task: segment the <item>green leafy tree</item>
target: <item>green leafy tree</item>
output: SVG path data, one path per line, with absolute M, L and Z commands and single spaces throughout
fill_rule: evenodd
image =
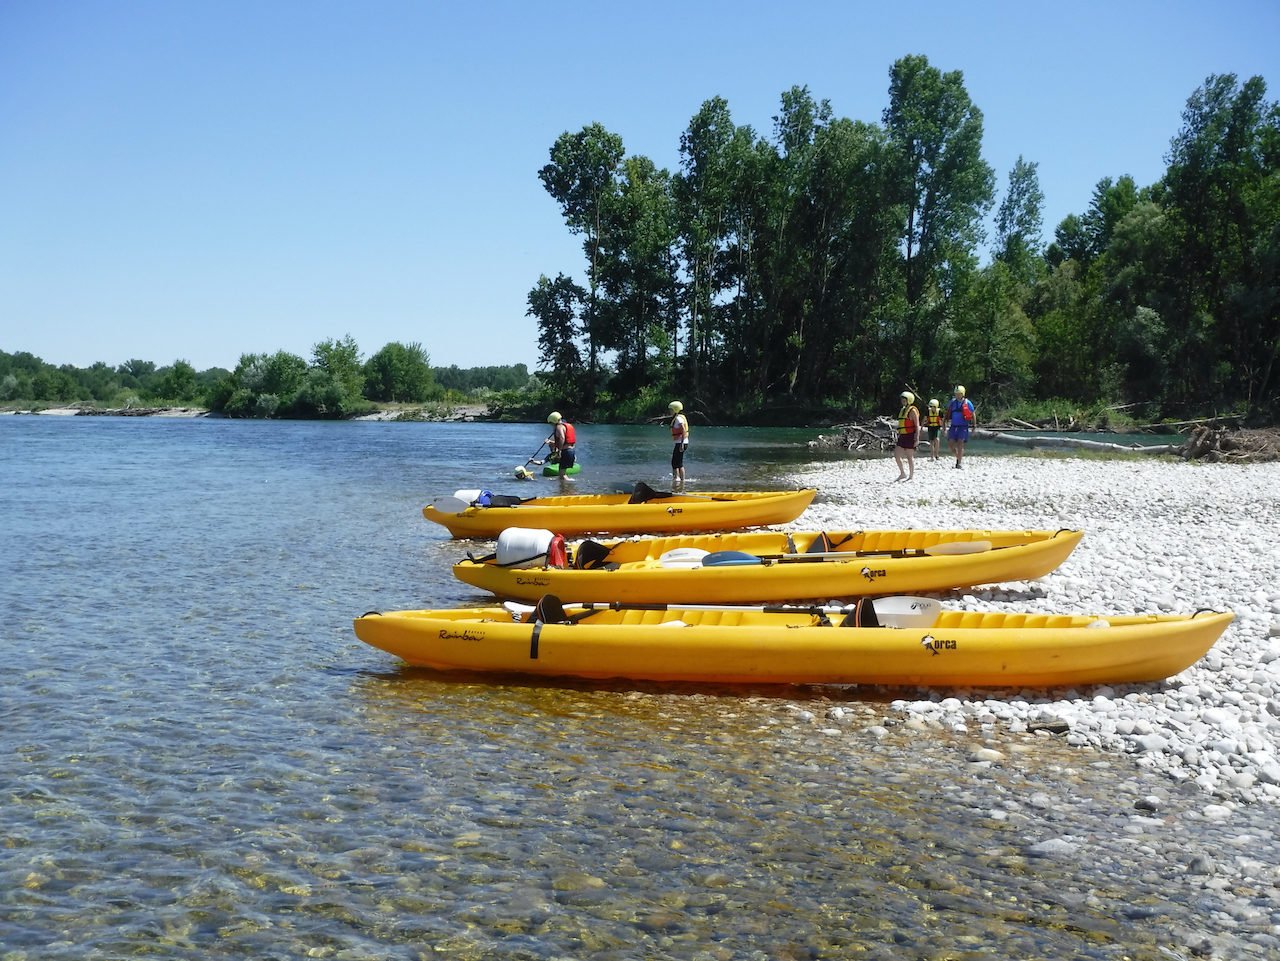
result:
M 626 395 L 655 380 L 657 372 L 651 365 L 657 343 L 669 341 L 667 334 L 679 318 L 674 261 L 676 234 L 670 175 L 666 170 L 658 170 L 647 157 L 632 157 L 625 160 L 617 194 L 606 207 L 599 278 L 603 296 L 599 305 L 599 328 L 605 344 L 616 355 L 615 389 Z
M 1021 283 L 1006 263 L 997 260 L 979 273 L 966 295 L 965 306 L 952 326 L 953 356 L 962 369 L 951 369 L 952 376 L 943 382 L 960 381 L 981 384 L 986 405 L 1009 405 L 1023 398 L 1032 384 L 1035 353 L 1035 332 L 1021 305 Z
M 604 222 L 607 205 L 617 196 L 619 169 L 625 154 L 621 137 L 608 131 L 600 124 L 594 122 L 575 134 L 566 132 L 557 139 L 550 152 L 550 162 L 539 170 L 539 178 L 550 195 L 558 202 L 571 233 L 583 235 L 583 245 L 588 264 L 588 293 L 583 320 L 587 351 L 588 377 L 583 385 L 587 407 L 594 406 L 595 395 L 603 376 L 600 342 L 602 337 L 597 299 L 600 276 Z
M 137 359 L 131 359 L 118 366 L 117 371 L 121 378 L 123 386 L 137 390 L 143 389 L 150 378 L 156 372 L 156 363 Z
M 1019 156 L 1009 175 L 1008 189 L 998 208 L 995 221 L 996 233 L 995 257 L 1006 265 L 1014 278 L 1027 284 L 1035 278 L 1037 260 L 1040 253 L 1044 197 L 1038 178 L 1038 165 Z
M 34 400 L 68 402 L 77 399 L 78 386 L 74 378 L 66 371 L 48 365 L 44 365 L 32 378 L 32 391 Z
M 1280 106 L 1266 100 L 1266 83 L 1256 75 L 1241 85 L 1234 74 L 1212 75 L 1187 101 L 1182 128 L 1172 141 L 1161 198 L 1172 219 L 1179 257 L 1172 276 L 1179 308 L 1164 318 L 1177 349 L 1176 363 L 1188 392 L 1188 403 L 1193 397 L 1223 403 L 1237 395 L 1257 411 L 1261 399 L 1276 393 L 1276 361 L 1280 351 L 1280 292 L 1264 283 L 1273 277 L 1280 209 Z
M 543 275 L 528 296 L 528 315 L 536 319 L 539 332 L 539 376 L 556 396 L 573 396 L 586 368 L 578 344 L 580 330 L 579 311 L 587 297 L 587 292 L 562 273 L 552 280 Z
M 193 402 L 199 395 L 196 370 L 189 362 L 179 359 L 171 366 L 157 371 L 151 385 L 150 393 L 155 399 L 181 403 Z
M 312 366 L 327 374 L 346 396 L 353 399 L 361 397 L 364 385 L 363 358 L 355 340 L 349 334 L 338 340 L 329 339 L 313 345 Z
M 735 158 L 748 151 L 755 134 L 734 124 L 726 100 L 717 97 L 703 103 L 680 138 L 681 170 L 672 181 L 672 197 L 686 279 L 684 301 L 687 317 L 687 336 L 685 354 L 690 389 L 695 397 L 699 391 L 701 368 L 707 361 L 714 324 L 713 309 L 729 282 L 727 257 L 732 233 L 731 198 Z M 680 364 L 680 341 L 678 330 L 672 332 L 673 363 Z
M 419 343 L 404 344 L 391 341 L 375 354 L 364 364 L 365 396 L 374 401 L 391 402 L 424 402 L 432 397 L 434 382 L 429 356 Z
M 963 277 L 975 268 L 974 251 L 982 236 L 982 220 L 993 201 L 994 172 L 981 156 L 983 115 L 970 99 L 959 70 L 945 73 L 930 65 L 926 56 L 914 55 L 897 60 L 890 72 L 890 102 L 882 117 L 897 155 L 895 200 L 905 211 L 902 276 L 905 310 L 901 317 L 895 349 L 903 382 L 909 379 L 921 356 L 930 357 L 935 353 L 937 332 L 946 318 L 948 297 Z

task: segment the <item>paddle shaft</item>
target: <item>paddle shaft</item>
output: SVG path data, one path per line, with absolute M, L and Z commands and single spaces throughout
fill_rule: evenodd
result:
M 789 562 L 819 561 L 833 559 L 837 560 L 850 558 L 934 556 L 953 556 L 986 552 L 992 549 L 990 541 L 976 541 L 974 542 L 947 542 L 930 547 L 911 549 L 872 551 L 848 551 L 818 552 L 805 554 L 769 555 L 759 555 L 761 560 Z
M 829 605 L 731 605 L 600 602 L 564 602 L 563 607 L 595 611 L 613 610 L 618 611 L 630 610 L 660 612 L 679 611 L 707 611 L 761 613 L 847 613 L 849 606 Z M 534 606 L 508 601 L 503 604 L 509 611 L 533 612 Z
M 526 461 L 523 466 L 528 466 L 529 464 L 534 462 L 534 460 L 544 447 L 548 445 L 549 439 L 543 441 L 535 451 Z
M 801 554 L 770 554 L 756 555 L 746 552 L 729 550 L 712 553 L 703 558 L 702 567 L 730 567 L 760 565 L 766 566 L 778 563 L 822 563 L 828 561 L 850 561 L 880 558 L 907 558 L 933 556 L 957 556 L 987 552 L 993 548 L 989 540 L 964 542 L 945 542 L 925 548 L 875 551 L 844 551 L 816 552 Z

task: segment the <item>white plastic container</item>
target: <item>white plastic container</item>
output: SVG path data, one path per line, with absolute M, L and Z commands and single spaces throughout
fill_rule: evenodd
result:
M 499 566 L 515 568 L 525 568 L 545 566 L 547 562 L 547 550 L 554 535 L 550 530 L 513 527 L 502 531 L 497 540 L 496 551 L 496 560 Z

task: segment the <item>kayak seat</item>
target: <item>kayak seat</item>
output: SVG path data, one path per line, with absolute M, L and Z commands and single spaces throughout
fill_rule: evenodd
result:
M 568 623 L 569 619 L 559 598 L 553 594 L 545 594 L 539 600 L 535 606 L 532 616 L 532 621 L 544 624 L 555 624 Z
M 580 544 L 574 552 L 573 567 L 577 569 L 590 570 L 608 566 L 606 561 L 611 551 L 610 547 L 591 540 L 586 540 Z M 617 565 L 613 565 L 615 569 Z
M 833 550 L 833 546 L 830 538 L 825 532 L 819 532 L 806 551 L 806 553 L 825 553 Z
M 514 495 L 510 495 L 490 494 L 488 501 L 488 506 L 493 507 L 512 507 L 517 506 L 523 502 L 524 498 Z
M 673 492 L 655 490 L 643 481 L 636 481 L 634 489 L 628 501 L 629 504 L 638 504 L 647 502 L 654 499 L 670 498 L 674 496 Z
M 875 628 L 881 626 L 875 611 L 873 600 L 869 598 L 861 598 L 847 613 L 840 627 L 852 627 Z

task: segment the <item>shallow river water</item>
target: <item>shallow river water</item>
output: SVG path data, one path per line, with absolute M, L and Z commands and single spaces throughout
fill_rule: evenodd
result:
M 1219 825 L 1198 815 L 1206 798 L 1119 758 L 1070 748 L 1054 737 L 956 733 L 896 722 L 884 693 L 842 689 L 707 689 L 445 677 L 411 669 L 354 639 L 350 618 L 367 610 L 480 602 L 447 568 L 467 547 L 421 519 L 422 504 L 459 487 L 553 491 L 559 480 L 520 486 L 506 479 L 542 436 L 538 426 L 251 422 L 115 418 L 0 417 L 0 942 L 0 959 L 235 958 L 419 959 L 1066 958 L 1268 957 L 1279 920 L 1264 888 L 1223 893 L 1207 886 L 1192 862 L 1276 845 L 1265 826 Z M 709 488 L 773 486 L 809 457 L 803 431 L 702 431 L 690 483 Z M 664 477 L 662 434 L 637 428 L 592 428 L 580 490 Z M 1004 759 L 993 765 L 975 753 L 993 747 Z

